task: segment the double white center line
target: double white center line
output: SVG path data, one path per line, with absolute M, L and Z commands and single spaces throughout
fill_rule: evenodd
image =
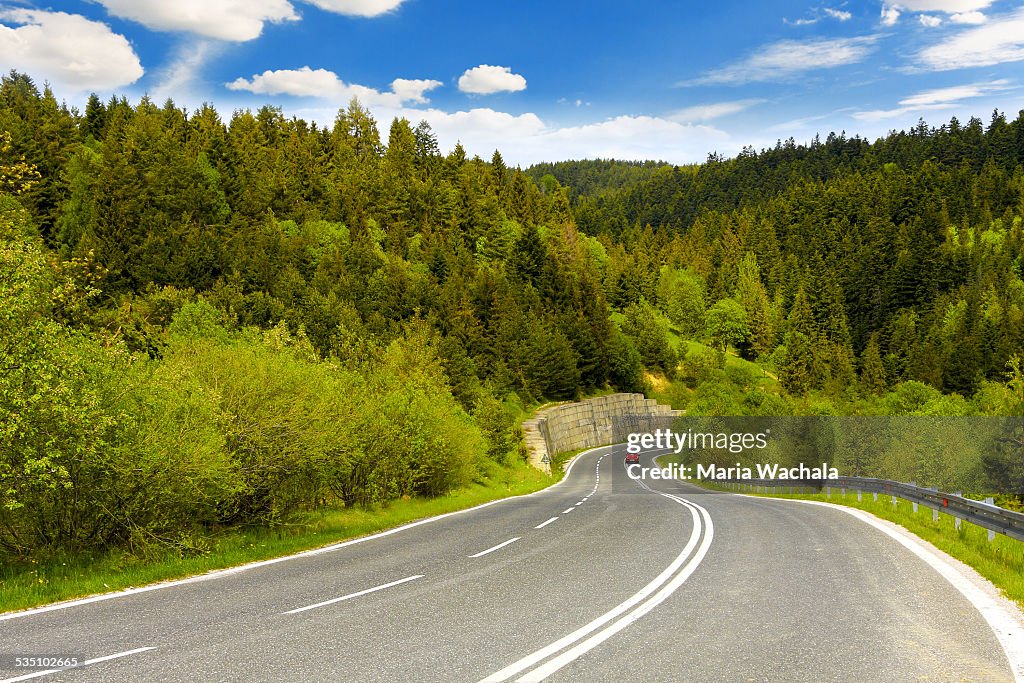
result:
M 688 541 L 679 555 L 662 573 L 637 593 L 608 612 L 559 640 L 526 656 L 484 679 L 480 683 L 502 683 L 523 672 L 528 672 L 517 679 L 518 683 L 529 683 L 542 681 L 587 652 L 594 648 L 646 614 L 676 591 L 690 576 L 703 560 L 713 540 L 713 523 L 705 508 L 674 495 L 658 492 L 659 494 L 687 508 L 691 512 L 692 532 Z

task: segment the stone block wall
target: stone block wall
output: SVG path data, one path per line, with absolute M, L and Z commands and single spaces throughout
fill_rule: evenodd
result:
M 523 422 L 524 437 L 529 454 L 529 464 L 550 473 L 550 465 L 544 461 L 558 453 L 610 444 L 613 440 L 612 418 L 630 416 L 674 416 L 682 413 L 639 394 L 620 393 L 597 397 L 573 403 L 559 405 L 541 410 L 531 419 Z

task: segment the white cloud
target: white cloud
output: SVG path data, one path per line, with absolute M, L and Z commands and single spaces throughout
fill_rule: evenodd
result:
M 979 98 L 1014 89 L 1013 85 L 1006 78 L 994 81 L 968 84 L 924 91 L 903 99 L 898 103 L 899 107 L 889 110 L 860 111 L 853 114 L 854 119 L 872 122 L 899 117 L 907 114 L 956 108 L 966 100 Z
M 824 120 L 834 119 L 837 115 L 846 113 L 853 110 L 848 107 L 844 107 L 821 114 L 810 115 L 786 121 L 768 126 L 765 130 L 773 134 L 780 133 L 791 135 L 797 132 L 817 132 L 818 125 L 811 125 Z
M 395 10 L 402 4 L 405 0 L 304 0 L 309 3 L 327 11 L 351 16 L 374 17 Z
M 383 92 L 366 86 L 345 83 L 333 72 L 323 69 L 311 69 L 308 65 L 299 69 L 268 70 L 249 79 L 239 78 L 232 82 L 225 84 L 228 89 L 266 95 L 287 95 L 299 97 L 312 97 L 343 102 L 355 97 L 368 106 L 400 107 L 406 104 L 423 104 L 428 102 L 425 93 L 442 85 L 440 81 L 430 80 L 395 79 L 392 83 L 390 92 Z
M 696 105 L 677 110 L 668 115 L 667 119 L 683 123 L 706 122 L 738 113 L 765 101 L 761 99 L 746 99 L 740 100 Z
M 283 94 L 304 97 L 321 97 L 346 86 L 335 73 L 324 69 L 313 70 L 308 65 L 296 70 L 266 70 L 262 74 L 254 75 L 251 80 L 240 77 L 225 86 L 232 90 L 245 90 L 256 94 L 279 95 Z
M 1024 60 L 1024 9 L 1019 9 L 1015 12 L 1004 16 L 991 18 L 986 24 L 973 28 L 963 30 L 949 37 L 942 42 L 928 47 L 920 51 L 917 56 L 920 63 L 927 68 L 935 70 L 951 70 L 972 67 L 987 66 Z
M 993 4 L 996 0 L 898 0 L 891 4 L 883 4 L 881 17 L 883 26 L 892 26 L 897 23 L 902 12 L 932 12 L 946 14 L 953 23 L 970 24 L 980 24 L 986 22 L 986 16 L 979 11 L 988 7 Z M 938 27 L 942 22 L 942 18 L 933 15 L 922 14 L 918 17 L 921 24 L 927 27 Z
M 93 90 L 107 90 L 131 84 L 143 76 L 144 70 L 130 43 L 124 36 L 115 33 L 105 24 L 74 14 L 27 9 L 8 9 L 0 11 L 0 48 L 5 69 L 13 68 L 28 73 L 37 79 L 46 80 L 67 93 Z
M 785 40 L 765 46 L 761 51 L 742 61 L 710 72 L 694 81 L 684 82 L 679 85 L 720 84 L 741 84 L 751 82 L 784 80 L 808 71 L 832 68 L 860 62 L 873 51 L 876 37 L 869 36 L 855 38 L 819 39 L 803 41 Z
M 842 22 L 849 21 L 852 17 L 852 13 L 843 10 L 825 7 L 826 8 L 812 8 L 811 12 L 813 16 L 794 20 L 783 18 L 783 22 L 788 25 L 795 26 L 803 26 L 814 25 L 820 22 L 823 18 L 827 17 Z
M 893 4 L 905 10 L 916 12 L 940 12 L 948 14 L 974 11 L 984 9 L 992 5 L 995 0 L 899 0 Z
M 842 22 L 848 21 L 852 18 L 852 14 L 850 12 L 843 10 L 839 10 L 831 8 L 824 8 L 824 12 L 829 16 Z
M 176 54 L 166 66 L 162 68 L 158 76 L 159 80 L 153 89 L 154 100 L 159 101 L 169 97 L 175 99 L 177 104 L 182 105 L 182 100 L 193 99 L 189 97 L 193 92 L 203 69 L 210 59 L 221 51 L 221 44 L 202 39 L 190 41 L 179 47 Z
M 979 25 L 985 23 L 987 19 L 986 15 L 977 11 L 970 11 L 972 12 L 956 13 L 952 14 L 949 18 L 954 23 L 962 24 Z
M 155 0 L 96 0 L 114 16 L 138 22 L 151 29 L 163 31 L 184 31 L 219 40 L 238 42 L 253 40 L 261 34 L 264 24 L 298 20 L 299 16 L 288 0 Z
M 473 94 L 491 94 L 501 92 L 515 92 L 525 90 L 527 86 L 527 81 L 522 75 L 512 73 L 510 67 L 494 66 L 485 64 L 466 70 L 459 79 L 458 86 L 462 92 Z
M 404 102 L 415 104 L 424 104 L 429 101 L 425 96 L 426 92 L 442 85 L 440 81 L 435 80 L 417 79 L 403 79 L 399 78 L 392 81 L 392 91 Z
M 727 155 L 737 153 L 742 146 L 721 130 L 708 125 L 689 125 L 657 117 L 637 116 L 622 116 L 593 123 L 562 127 L 551 125 L 534 113 L 512 114 L 487 108 L 476 108 L 466 111 L 447 112 L 436 109 L 370 107 L 375 119 L 386 122 L 396 118 L 404 118 L 415 124 L 422 120 L 428 121 L 444 151 L 450 150 L 460 141 L 468 155 L 489 159 L 495 149 L 499 149 L 507 163 L 524 167 L 537 162 L 571 159 L 613 158 L 631 160 L 657 159 L 679 164 L 703 161 L 712 149 Z M 287 112 L 331 127 L 338 109 L 320 107 L 315 109 L 295 109 Z M 381 136 L 387 137 L 386 129 Z
M 408 112 L 403 115 L 412 120 L 425 119 L 430 123 L 443 147 L 451 148 L 456 141 L 461 141 L 468 153 L 488 158 L 494 149 L 500 149 L 507 162 L 524 166 L 544 160 L 611 158 L 630 160 L 658 159 L 678 163 L 701 161 L 706 157 L 710 146 L 719 146 L 721 152 L 731 152 L 739 150 L 724 132 L 709 126 L 687 125 L 661 118 L 642 116 L 622 116 L 595 123 L 557 128 L 548 126 L 535 114 L 529 113 L 517 116 L 488 109 L 474 109 L 467 112 L 446 113 L 434 110 Z

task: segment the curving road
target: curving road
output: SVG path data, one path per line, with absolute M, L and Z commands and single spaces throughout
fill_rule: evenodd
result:
M 449 681 L 1014 681 L 1014 676 L 1000 642 L 976 608 L 931 567 L 884 532 L 832 508 L 706 492 L 681 482 L 634 483 L 625 476 L 622 447 L 605 447 L 581 455 L 561 484 L 533 495 L 503 501 L 314 553 L 124 595 L 0 617 L 0 668 L 0 681 L 384 681 L 410 682 Z M 64 671 L 13 669 L 12 655 L 75 655 L 87 665 Z

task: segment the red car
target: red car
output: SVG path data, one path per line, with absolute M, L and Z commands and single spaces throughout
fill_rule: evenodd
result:
M 628 453 L 625 457 L 625 464 L 628 466 L 632 464 L 639 464 L 640 461 L 639 454 L 632 453 Z

